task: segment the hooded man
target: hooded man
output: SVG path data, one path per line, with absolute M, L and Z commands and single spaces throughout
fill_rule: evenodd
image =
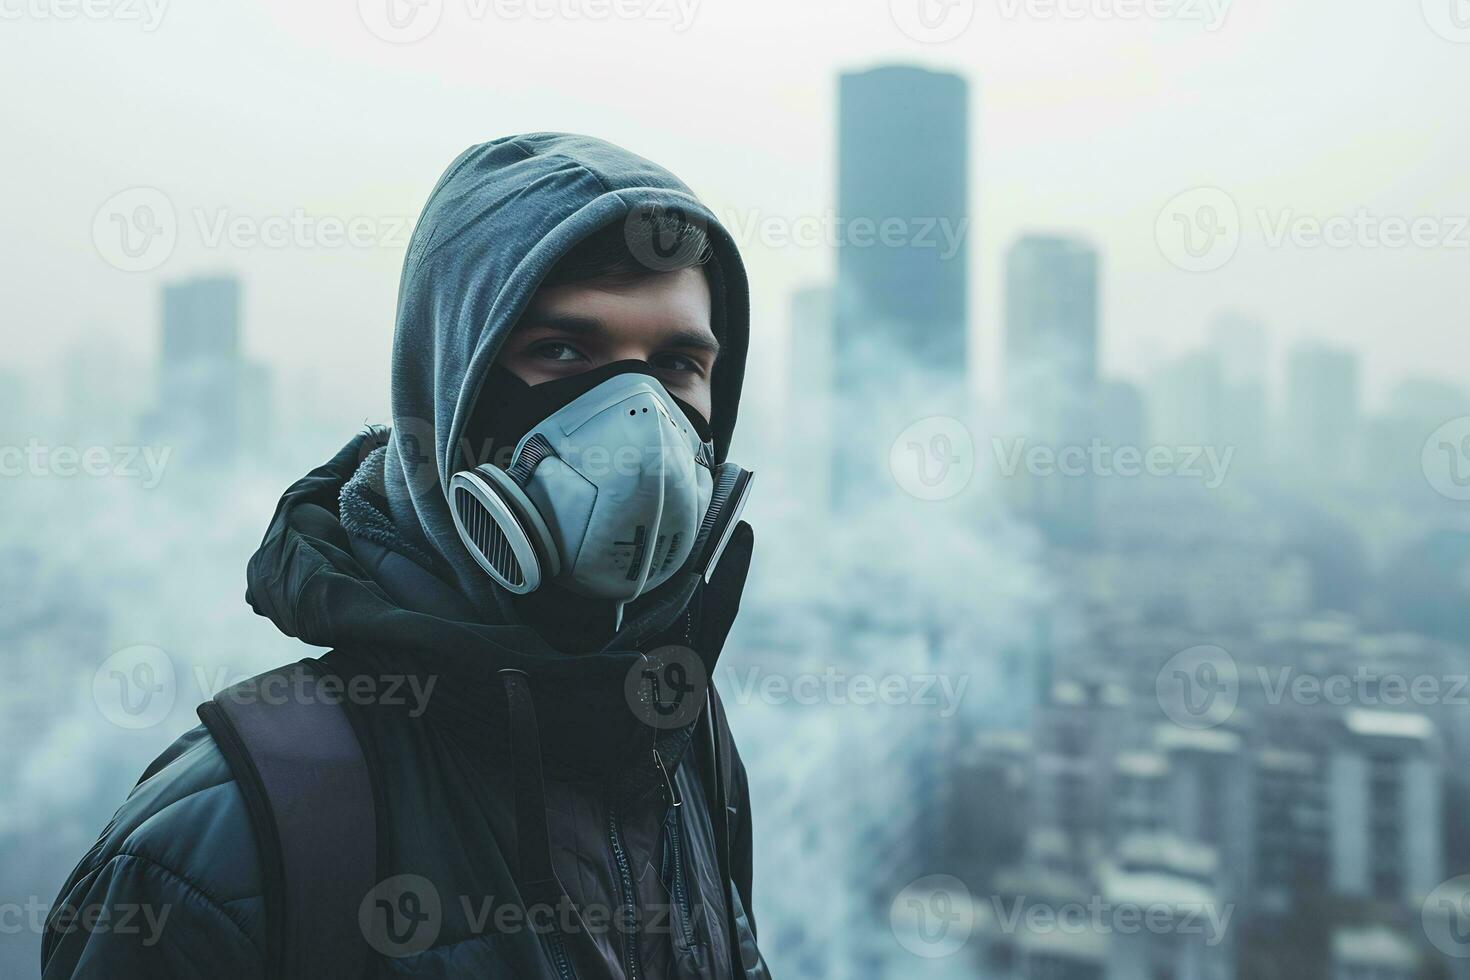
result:
M 43 944 L 45 978 L 353 977 L 767 978 L 751 917 L 751 828 L 745 775 L 709 678 L 732 622 L 751 557 L 752 531 L 737 519 L 750 475 L 725 459 L 736 416 L 748 336 L 747 278 L 731 236 L 679 180 L 654 164 L 598 139 L 547 133 L 501 138 L 466 150 L 437 183 L 416 227 L 403 268 L 392 362 L 392 431 L 367 431 L 287 491 L 248 570 L 248 602 L 285 633 L 331 652 L 225 691 L 199 710 L 204 720 L 154 762 L 60 893 Z

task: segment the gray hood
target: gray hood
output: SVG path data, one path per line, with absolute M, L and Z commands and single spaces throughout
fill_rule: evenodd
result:
M 650 205 L 681 209 L 691 220 L 706 222 L 715 253 L 708 270 L 713 295 L 714 329 L 723 349 L 713 377 L 713 426 L 717 460 L 724 460 L 735 423 L 748 343 L 749 304 L 746 274 L 731 236 L 684 184 L 667 171 L 612 144 L 582 135 L 542 133 L 502 138 L 469 148 L 452 163 L 431 193 L 412 236 L 401 277 L 392 359 L 392 431 L 382 476 L 389 513 L 398 532 L 414 548 L 433 557 L 438 573 L 490 617 L 505 609 L 503 597 L 491 602 L 493 585 L 463 546 L 455 529 L 449 503 L 449 480 L 462 467 L 461 438 L 484 376 L 545 275 L 581 239 Z

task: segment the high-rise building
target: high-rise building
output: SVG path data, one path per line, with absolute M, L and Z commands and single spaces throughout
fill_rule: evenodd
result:
M 1222 428 L 1224 395 L 1223 372 L 1220 357 L 1211 350 L 1192 351 L 1170 361 L 1151 377 L 1149 387 L 1149 440 L 1152 445 L 1175 446 L 1221 447 L 1224 442 Z
M 1354 472 L 1361 410 L 1361 385 L 1359 356 L 1351 350 L 1313 344 L 1297 347 L 1289 356 L 1287 365 L 1286 432 L 1289 444 L 1281 448 L 1297 474 L 1313 482 L 1340 478 Z
M 911 67 L 886 66 L 842 75 L 839 86 L 837 215 L 840 229 L 835 300 L 834 418 L 834 489 L 838 503 L 850 502 L 886 468 L 890 441 L 908 425 L 927 414 L 958 414 L 964 407 L 967 356 L 969 200 L 969 90 L 963 77 Z
M 1405 902 L 1417 906 L 1442 881 L 1440 747 L 1433 723 L 1422 715 L 1382 711 L 1352 710 L 1344 716 L 1340 741 L 1330 756 L 1329 773 L 1331 884 L 1335 892 L 1348 896 Z
M 269 377 L 264 367 L 246 362 L 241 351 L 241 285 L 233 275 L 195 278 L 163 287 L 156 403 L 152 412 L 143 419 L 144 438 L 177 447 L 184 458 L 211 464 L 227 462 L 240 453 L 245 432 L 263 442 L 259 412 L 268 401 Z
M 1096 250 L 1086 242 L 1062 237 L 1028 235 L 1018 240 L 1007 253 L 1005 275 L 1004 389 L 1016 435 L 1061 457 L 1065 452 L 1077 456 L 1096 435 L 1098 357 L 1099 305 L 1099 259 Z M 1019 512 L 1033 521 L 1054 541 L 1067 544 L 1090 543 L 1095 529 L 1095 474 L 1058 472 L 1046 473 L 1020 472 L 1008 476 L 1011 500 Z
M 1359 461 L 1359 481 L 1386 497 L 1435 503 L 1438 494 L 1424 477 L 1422 455 L 1427 437 L 1449 421 L 1470 415 L 1470 394 L 1458 386 L 1431 377 L 1409 376 L 1389 390 L 1383 412 L 1364 420 Z M 1449 453 L 1448 458 L 1441 456 L 1452 468 L 1450 474 L 1458 474 L 1459 447 L 1446 440 L 1430 448 L 1437 453 Z
M 1142 449 L 1148 432 L 1148 419 L 1143 394 L 1137 386 L 1126 381 L 1110 380 L 1099 384 L 1097 391 L 1097 430 L 1106 445 L 1115 450 L 1124 447 L 1134 447 Z
M 1111 681 L 1067 679 L 1054 684 L 1048 703 L 1039 711 L 1035 732 L 1029 820 L 1031 827 L 1058 831 L 1067 848 L 1064 864 L 1071 874 L 1085 875 L 1107 829 L 1115 761 L 1123 735 L 1130 699 L 1127 689 Z
M 1304 893 L 1319 888 L 1326 880 L 1327 859 L 1325 777 L 1315 755 L 1292 749 L 1269 748 L 1258 751 L 1255 761 L 1255 813 L 1253 819 L 1257 837 L 1253 865 L 1253 896 L 1263 915 L 1280 918 L 1293 911 Z
M 1253 858 L 1256 844 L 1254 833 L 1254 774 L 1238 733 L 1220 729 L 1193 730 L 1171 725 L 1161 725 L 1155 732 L 1156 749 L 1168 757 L 1170 830 L 1180 839 L 1210 847 L 1218 857 L 1222 870 L 1221 889 L 1229 901 L 1251 895 Z
M 1007 254 L 1005 272 L 1005 360 L 1008 401 L 1023 406 L 1038 400 L 1031 382 L 1046 378 L 1092 390 L 1098 373 L 1099 259 L 1096 250 L 1087 242 L 1063 237 L 1027 235 L 1015 242 Z
M 162 297 L 162 319 L 160 360 L 165 366 L 201 362 L 232 362 L 240 357 L 240 282 L 230 275 L 197 278 L 164 286 Z

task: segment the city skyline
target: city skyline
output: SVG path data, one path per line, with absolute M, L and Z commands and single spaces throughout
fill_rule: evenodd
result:
M 838 72 L 894 62 L 962 72 L 974 89 L 972 180 L 976 181 L 971 369 L 993 391 L 999 350 L 1000 254 L 1025 229 L 1088 237 L 1107 258 L 1111 285 L 1102 298 L 1106 370 L 1134 378 L 1203 337 L 1215 312 L 1236 307 L 1268 318 L 1281 345 L 1312 335 L 1335 338 L 1372 354 L 1367 393 L 1374 402 L 1404 377 L 1467 360 L 1458 311 L 1470 304 L 1458 272 L 1465 250 L 1271 245 L 1282 218 L 1324 222 L 1362 210 L 1381 217 L 1449 219 L 1470 211 L 1459 173 L 1470 135 L 1436 123 L 1454 112 L 1466 69 L 1459 49 L 1434 33 L 1417 7 L 1346 15 L 1323 0 L 1280 9 L 1236 5 L 1218 31 L 1186 23 L 1055 21 L 983 7 L 966 35 L 927 46 L 901 33 L 883 8 L 795 9 L 765 2 L 707 9 L 687 31 L 590 23 L 561 39 L 567 69 L 504 98 L 483 86 L 486 58 L 512 79 L 537 77 L 535 51 L 548 25 L 526 21 L 437 32 L 420 43 L 391 47 L 365 30 L 353 11 L 220 10 L 231 36 L 279 58 L 277 71 L 264 78 L 233 58 L 204 59 L 215 25 L 178 16 L 149 34 L 120 25 L 24 24 L 6 37 L 6 65 L 37 79 L 63 69 L 76 83 L 11 108 L 18 152 L 7 163 L 16 186 L 49 188 L 15 202 L 13 246 L 0 255 L 14 274 L 0 290 L 19 363 L 33 366 L 97 328 L 138 349 L 150 332 L 156 281 L 230 268 L 247 282 L 251 354 L 275 361 L 289 343 L 308 361 L 340 360 L 343 373 L 382 391 L 405 221 L 410 222 L 445 162 L 473 141 L 519 130 L 558 128 L 597 133 L 672 165 L 722 213 L 792 223 L 833 209 L 832 106 Z M 1231 194 L 1247 225 L 1238 254 L 1220 270 L 1190 274 L 1169 263 L 1155 240 L 1155 224 L 1175 194 L 1212 185 Z M 170 200 L 180 227 L 174 254 L 158 270 L 127 274 L 108 264 L 90 239 L 94 217 L 116 195 L 132 187 L 154 187 Z M 824 249 L 765 244 L 755 232 L 747 244 L 756 292 L 755 385 L 781 374 L 779 330 L 790 293 L 805 281 L 831 278 Z M 374 222 L 368 247 L 250 243 L 227 232 L 233 220 L 253 226 L 298 212 L 314 220 L 366 217 Z M 56 115 L 69 114 L 93 144 L 129 148 L 109 155 L 40 153 Z M 122 74 L 127 74 L 148 122 L 80 94 Z M 726 39 L 743 39 L 781 69 L 753 73 Z M 660 57 L 644 65 L 623 55 L 639 37 L 659 42 Z M 738 93 L 711 82 L 698 100 L 680 79 L 742 78 Z M 193 70 L 222 81 L 205 96 L 175 84 Z M 1362 72 L 1358 51 L 1379 51 L 1396 72 Z M 384 141 L 359 118 L 394 119 L 398 137 Z M 790 28 L 823 28 L 822 42 L 799 41 L 803 30 L 768 31 L 772 16 Z M 330 92 L 335 111 L 324 114 L 300 94 Z M 48 331 L 27 337 L 23 324 L 45 320 Z M 595 110 L 582 98 L 593 86 L 604 96 Z
M 543 26 L 445 4 L 445 29 L 387 43 L 364 10 L 305 10 L 274 0 L 254 11 L 180 12 L 129 42 L 139 98 L 155 101 L 157 140 L 120 141 L 134 112 L 79 107 L 71 87 L 53 94 L 87 138 L 127 147 L 98 159 L 44 160 L 29 138 L 49 125 L 29 99 L 14 107 L 18 174 L 55 191 L 18 202 L 0 335 L 22 350 L 0 373 L 5 481 L 0 633 L 21 680 L 4 693 L 4 732 L 32 748 L 0 762 L 25 804 L 0 816 L 6 890 L 46 897 L 139 772 L 222 684 L 303 654 L 242 600 L 242 572 L 281 493 L 368 424 L 387 423 L 392 312 L 408 233 L 436 174 L 466 143 L 518 129 L 591 129 L 668 165 L 705 198 L 747 255 L 755 294 L 751 363 L 731 456 L 761 472 L 746 518 L 758 539 L 741 611 L 714 677 L 739 737 L 754 809 L 755 915 L 773 974 L 803 980 L 984 976 L 985 980 L 1356 980 L 1365 967 L 1390 980 L 1470 977 L 1470 839 L 1458 832 L 1470 747 L 1470 388 L 1455 372 L 1469 358 L 1467 249 L 1327 244 L 1361 208 L 1381 219 L 1470 215 L 1463 169 L 1470 133 L 1442 125 L 1470 63 L 1411 10 L 1337 14 L 1321 0 L 1286 9 L 1231 8 L 1217 25 L 1046 20 L 1032 4 L 977 5 L 974 29 L 942 42 L 900 19 L 901 0 L 831 10 L 696 6 L 688 26 L 563 23 L 565 77 L 547 78 Z M 174 681 L 150 725 L 117 708 L 99 680 L 132 657 Z M 87 31 L 35 23 L 23 66 L 74 36 L 78 79 L 96 83 L 126 60 Z M 1106 911 L 1079 932 L 1055 925 L 1063 910 L 1165 910 L 1165 925 L 1127 932 Z M 274 57 L 280 73 L 249 82 L 217 33 Z M 0 935 L 0 968 L 34 964 L 40 933 Z M 1399 57 L 1379 79 L 1350 72 L 1374 38 Z M 220 78 L 210 99 L 177 84 L 180 69 Z M 327 495 L 312 515 L 330 525 L 341 502 Z

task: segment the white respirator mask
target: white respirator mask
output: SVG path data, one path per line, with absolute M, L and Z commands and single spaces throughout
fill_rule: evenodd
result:
M 575 594 L 614 601 L 620 623 L 623 605 L 665 583 L 684 568 L 709 578 L 744 508 L 753 474 L 733 463 L 714 464 L 714 445 L 707 422 L 666 390 L 643 361 L 622 361 L 571 377 L 530 387 L 499 368 L 489 380 L 502 391 L 486 409 L 498 456 L 518 437 L 503 467 L 490 461 L 456 473 L 450 481 L 451 512 L 459 535 L 477 562 L 493 580 L 513 594 L 526 595 L 551 581 Z

